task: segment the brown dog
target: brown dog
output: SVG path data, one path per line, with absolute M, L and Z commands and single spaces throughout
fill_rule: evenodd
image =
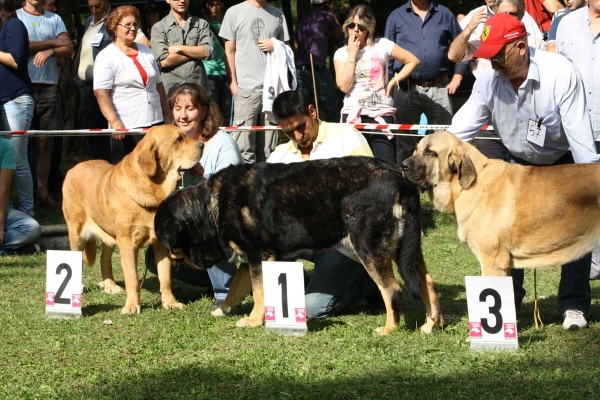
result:
M 103 160 L 86 161 L 78 164 L 67 173 L 63 187 L 63 211 L 67 224 L 71 250 L 83 250 L 83 260 L 88 265 L 93 265 L 96 257 L 96 240 L 102 243 L 101 263 L 102 279 L 98 286 L 109 294 L 123 291 L 114 281 L 111 258 L 115 245 L 119 246 L 127 296 L 122 314 L 135 314 L 140 312 L 140 292 L 137 273 L 138 252 L 141 247 L 154 245 L 161 291 L 162 303 L 165 308 L 182 307 L 172 295 L 170 273 L 171 267 L 165 247 L 157 240 L 154 229 L 154 215 L 159 204 L 175 189 L 180 176 L 179 171 L 191 168 L 197 164 L 201 156 L 200 147 L 175 126 L 166 125 L 151 128 L 133 151 L 118 164 L 114 166 Z
M 483 276 L 506 276 L 512 268 L 535 268 L 544 266 L 561 265 L 579 259 L 600 245 L 600 164 L 575 164 L 546 167 L 524 166 L 486 158 L 473 146 L 460 140 L 450 132 L 438 132 L 421 139 L 414 154 L 402 164 L 407 178 L 429 192 L 435 207 L 442 212 L 455 214 L 458 227 L 457 232 L 460 240 L 468 245 L 480 262 Z

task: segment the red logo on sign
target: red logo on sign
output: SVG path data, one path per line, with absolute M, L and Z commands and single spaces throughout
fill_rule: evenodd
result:
M 81 308 L 82 304 L 82 295 L 80 294 L 72 294 L 72 304 L 74 308 Z
M 504 326 L 504 333 L 505 339 L 514 340 L 516 340 L 517 336 L 517 332 L 516 325 L 515 323 L 505 323 Z
M 470 336 L 473 339 L 481 339 L 482 337 L 482 331 L 481 322 L 469 322 Z
M 46 292 L 45 300 L 47 306 L 54 306 L 55 302 L 54 304 L 55 293 L 53 292 Z
M 296 323 L 305 323 L 306 321 L 306 312 L 305 308 L 295 308 Z
M 265 306 L 265 321 L 268 321 L 275 322 L 275 307 L 273 306 Z

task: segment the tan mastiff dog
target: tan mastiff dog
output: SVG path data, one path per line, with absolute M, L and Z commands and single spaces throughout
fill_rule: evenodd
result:
M 86 161 L 78 164 L 67 173 L 63 186 L 63 211 L 67 224 L 71 250 L 83 250 L 83 260 L 88 265 L 93 265 L 96 257 L 96 241 L 102 242 L 101 262 L 102 280 L 98 285 L 107 293 L 118 293 L 122 291 L 113 278 L 111 258 L 115 245 L 119 246 L 127 296 L 122 314 L 136 314 L 140 312 L 140 291 L 137 273 L 138 252 L 140 248 L 154 245 L 163 307 L 168 308 L 183 306 L 175 300 L 171 290 L 171 267 L 166 248 L 156 238 L 154 227 L 154 218 L 158 205 L 175 189 L 180 176 L 179 171 L 192 168 L 199 162 L 201 152 L 197 142 L 188 138 L 179 128 L 171 125 L 164 125 L 151 128 L 132 152 L 115 166 L 103 160 Z
M 579 259 L 600 245 L 600 164 L 576 164 L 542 167 L 517 165 L 498 160 L 488 159 L 473 146 L 460 140 L 450 132 L 438 132 L 421 139 L 414 154 L 402 164 L 407 178 L 428 192 L 436 208 L 442 212 L 455 214 L 458 227 L 457 232 L 460 240 L 468 245 L 480 262 L 483 276 L 507 276 L 512 268 L 535 268 L 544 266 L 561 265 Z

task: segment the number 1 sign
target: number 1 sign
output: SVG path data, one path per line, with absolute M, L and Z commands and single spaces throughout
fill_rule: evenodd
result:
M 487 276 L 483 277 L 467 276 L 465 279 L 468 308 L 471 349 L 517 349 L 518 345 L 515 304 L 512 277 Z
M 265 261 L 262 264 L 264 295 L 265 313 L 265 327 L 267 331 L 271 330 L 275 330 L 285 334 L 301 336 L 306 334 L 307 330 L 306 318 L 303 264 L 300 262 L 269 262 Z
M 60 317 L 81 316 L 82 298 L 82 251 L 59 251 L 47 250 L 46 290 L 45 300 L 46 308 L 46 315 L 52 317 Z

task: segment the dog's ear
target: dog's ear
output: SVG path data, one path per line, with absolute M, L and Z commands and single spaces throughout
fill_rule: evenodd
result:
M 150 141 L 150 142 L 144 144 L 140 150 L 138 156 L 138 163 L 146 175 L 151 178 L 155 176 L 157 172 L 158 164 L 156 158 L 157 157 L 155 148 L 154 143 Z
M 472 185 L 476 178 L 476 171 L 471 159 L 465 152 L 462 146 L 455 146 L 449 154 L 448 159 L 448 168 L 452 174 L 458 174 L 459 182 L 463 189 L 467 189 Z

